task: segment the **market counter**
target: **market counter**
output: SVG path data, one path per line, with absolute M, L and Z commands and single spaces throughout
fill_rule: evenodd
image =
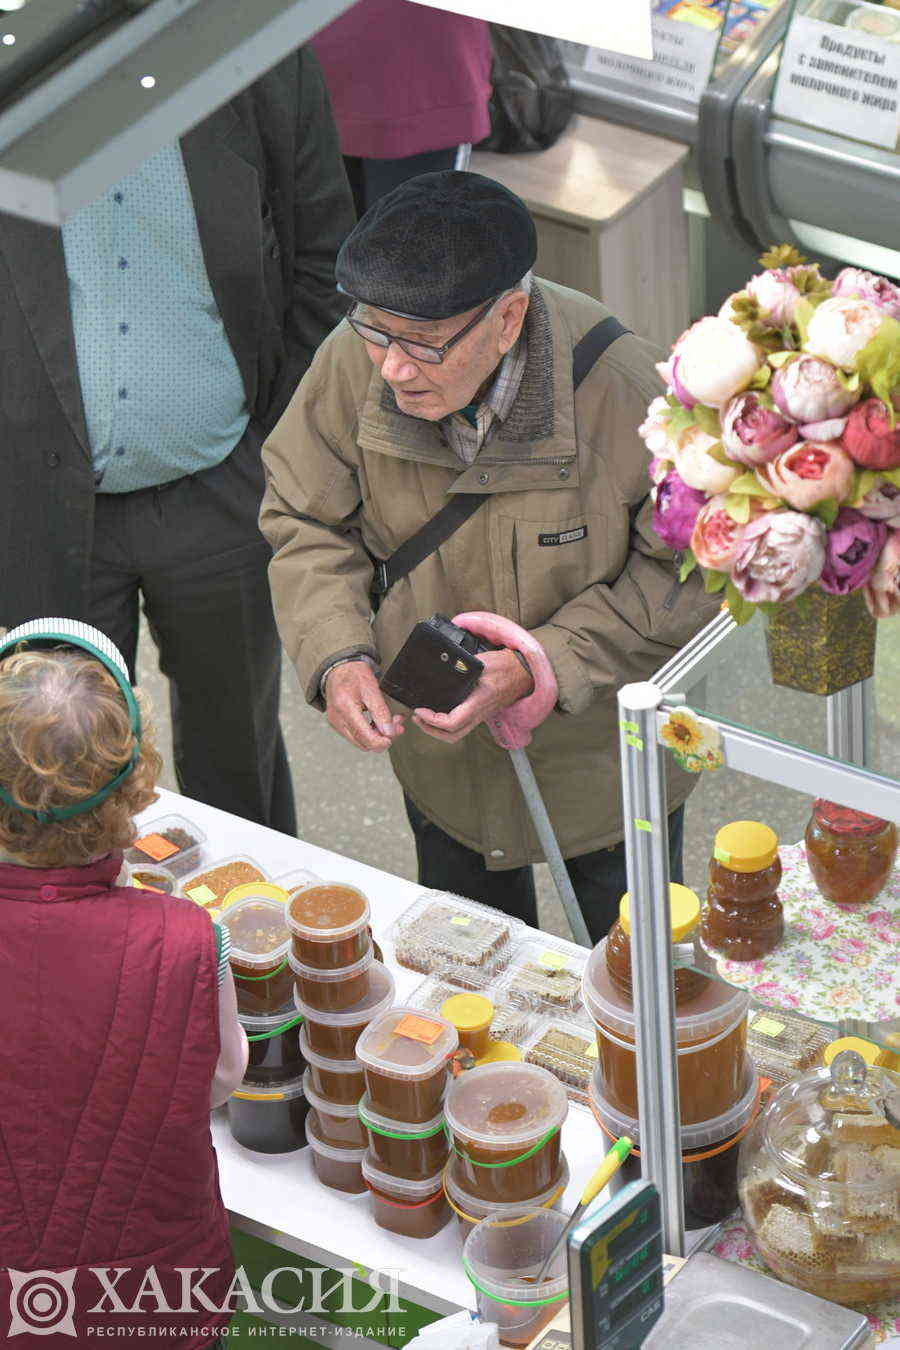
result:
M 421 1242 L 396 1237 L 375 1225 L 366 1195 L 350 1196 L 322 1186 L 315 1177 L 309 1149 L 285 1155 L 263 1155 L 241 1148 L 231 1137 L 224 1109 L 214 1114 L 212 1133 L 219 1161 L 222 1194 L 233 1224 L 237 1262 L 257 1270 L 310 1262 L 331 1269 L 396 1272 L 404 1312 L 382 1318 L 376 1312 L 360 1317 L 338 1312 L 323 1319 L 303 1312 L 277 1319 L 287 1327 L 305 1328 L 322 1344 L 336 1344 L 350 1332 L 356 1341 L 400 1346 L 431 1319 L 475 1306 L 472 1288 L 462 1270 L 456 1220 L 432 1238 Z M 392 924 L 422 891 L 421 886 L 161 789 L 160 800 L 143 813 L 142 824 L 172 812 L 182 815 L 206 832 L 205 859 L 210 862 L 234 854 L 249 854 L 272 878 L 300 866 L 327 880 L 343 881 L 359 887 L 370 898 L 374 935 L 396 980 L 396 1002 L 402 1002 L 425 977 L 396 965 L 386 935 Z M 561 1140 L 572 1174 L 562 1207 L 571 1211 L 605 1151 L 605 1141 L 588 1110 L 572 1102 Z M 362 1308 L 373 1300 L 372 1288 L 362 1278 L 354 1306 Z M 296 1277 L 280 1301 L 288 1307 L 299 1299 Z

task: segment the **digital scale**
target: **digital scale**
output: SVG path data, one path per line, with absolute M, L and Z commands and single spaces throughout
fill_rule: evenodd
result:
M 634 1350 L 642 1345 L 663 1312 L 663 1248 L 659 1193 L 653 1184 L 636 1180 L 628 1184 L 609 1201 L 593 1211 L 574 1228 L 568 1240 L 568 1262 L 572 1340 L 582 1350 Z

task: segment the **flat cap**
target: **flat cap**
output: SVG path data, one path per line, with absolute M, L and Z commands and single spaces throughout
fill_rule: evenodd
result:
M 404 317 L 434 320 L 458 315 L 517 285 L 534 264 L 537 250 L 536 228 L 524 201 L 499 183 L 478 173 L 444 171 L 419 175 L 407 181 L 382 198 L 367 211 L 339 250 L 335 271 L 339 288 L 357 301 Z

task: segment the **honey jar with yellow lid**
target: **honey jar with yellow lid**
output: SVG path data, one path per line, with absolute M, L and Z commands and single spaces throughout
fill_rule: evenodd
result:
M 755 821 L 735 821 L 717 831 L 709 870 L 709 884 L 700 935 L 706 945 L 728 959 L 738 961 L 758 960 L 776 948 L 782 940 L 784 928 L 783 910 L 777 894 L 782 872 L 778 849 L 778 837 L 770 827 Z

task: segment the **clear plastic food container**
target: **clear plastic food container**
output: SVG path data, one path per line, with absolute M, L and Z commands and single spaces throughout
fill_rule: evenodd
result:
M 328 969 L 304 966 L 296 958 L 292 949 L 288 950 L 287 957 L 299 1000 L 317 1012 L 340 1012 L 359 1004 L 368 995 L 371 969 L 374 963 L 374 954 L 369 947 L 362 959 L 347 967 Z
M 518 1204 L 505 1203 L 501 1204 L 474 1196 L 462 1185 L 460 1160 L 455 1154 L 451 1154 L 444 1172 L 444 1186 L 448 1202 L 456 1215 L 463 1242 L 468 1234 L 482 1219 L 494 1216 L 500 1212 L 516 1215 L 524 1214 L 534 1209 L 543 1208 L 558 1210 L 562 1209 L 565 1193 L 570 1181 L 570 1171 L 565 1157 L 561 1155 L 558 1173 L 546 1190 L 535 1196 Z
M 323 1185 L 347 1193 L 361 1193 L 367 1189 L 362 1173 L 362 1164 L 365 1153 L 365 1148 L 336 1148 L 326 1142 L 315 1109 L 309 1111 L 307 1122 L 307 1141 L 311 1147 L 313 1165 L 319 1180 Z
M 357 1149 L 364 1147 L 367 1141 L 366 1131 L 359 1118 L 357 1105 L 353 1104 L 343 1104 L 331 1102 L 314 1090 L 309 1069 L 307 1069 L 303 1078 L 303 1088 L 310 1106 L 315 1110 L 322 1140 L 333 1147 Z
M 304 1059 L 300 1043 L 303 1020 L 291 1000 L 287 1006 L 270 1015 L 239 1014 L 239 1019 L 249 1041 L 249 1060 L 245 1078 L 246 1084 L 265 1085 L 294 1081 L 301 1077 L 304 1069 Z
M 300 1029 L 299 1049 L 310 1070 L 311 1081 L 315 1091 L 330 1101 L 356 1107 L 365 1092 L 364 1074 L 362 1068 L 356 1059 L 338 1060 L 320 1054 L 310 1047 L 307 1027 L 305 1023 Z
M 897 1295 L 900 1284 L 900 1091 L 896 1077 L 877 1067 L 870 1067 L 854 1051 L 842 1051 L 828 1067 L 808 1072 L 778 1091 L 742 1145 L 738 1180 L 743 1212 L 762 1258 L 778 1278 L 838 1304 L 868 1303 Z
M 285 919 L 286 893 L 268 883 L 258 882 L 232 891 L 220 921 L 228 930 L 231 940 L 230 963 L 235 982 L 239 1012 L 260 1015 L 270 1015 L 279 1011 L 290 1001 L 293 977 L 288 962 L 290 938 Z
M 561 1083 L 544 1069 L 525 1063 L 503 1063 L 475 1068 L 450 1081 L 444 1108 L 451 1144 L 459 1159 L 461 1182 L 472 1195 L 500 1203 L 517 1203 L 546 1191 L 558 1174 L 560 1157 L 560 1131 L 569 1109 L 568 1097 Z
M 368 1132 L 370 1156 L 373 1163 L 391 1176 L 408 1180 L 420 1181 L 438 1173 L 448 1159 L 449 1147 L 445 1133 L 443 1113 L 436 1115 L 431 1121 L 419 1124 L 402 1122 L 387 1118 L 375 1112 L 369 1103 L 368 1096 L 364 1096 L 358 1106 L 359 1119 Z
M 483 1322 L 497 1324 L 501 1344 L 523 1348 L 560 1312 L 568 1297 L 567 1251 L 565 1243 L 561 1243 L 542 1282 L 537 1284 L 537 1278 L 568 1223 L 568 1216 L 545 1207 L 511 1215 L 504 1211 L 481 1221 L 466 1238 L 463 1253 L 463 1267 L 475 1289 L 478 1310 Z
M 507 963 L 514 938 L 523 937 L 527 929 L 522 922 L 491 908 L 445 892 L 424 892 L 390 929 L 397 963 L 426 974 L 442 974 L 463 988 L 478 988 L 482 981 L 499 972 Z
M 148 864 L 127 867 L 127 885 L 139 889 L 150 890 L 168 894 L 174 894 L 177 888 L 177 882 L 172 873 L 160 865 Z
M 421 1180 L 405 1180 L 384 1173 L 368 1155 L 363 1159 L 362 1174 L 370 1192 L 373 1216 L 377 1225 L 396 1234 L 410 1238 L 421 1239 L 432 1237 L 450 1221 L 451 1213 L 444 1194 L 441 1172 Z
M 155 818 L 139 828 L 141 832 L 137 840 L 125 851 L 124 860 L 129 866 L 144 867 L 162 863 L 175 878 L 185 876 L 196 869 L 200 863 L 207 836 L 198 826 L 180 815 L 172 814 Z
M 512 953 L 507 970 L 497 979 L 497 985 L 511 1000 L 519 1002 L 545 1015 L 576 1012 L 582 1008 L 581 982 L 588 955 L 587 949 L 542 934 L 517 944 Z
M 523 1047 L 523 1057 L 526 1062 L 537 1065 L 551 1073 L 564 1085 L 570 1099 L 586 1105 L 589 1099 L 589 1084 L 593 1073 L 598 1064 L 598 1047 L 591 1023 L 546 1018 L 541 1020 L 532 1035 Z
M 345 883 L 323 881 L 293 890 L 288 911 L 288 921 L 293 937 L 293 954 L 302 966 L 327 970 L 350 967 L 359 963 L 370 951 L 369 927 L 370 921 L 370 907 L 367 897 L 356 888 Z
M 740 1100 L 743 1092 L 743 1077 L 746 1051 L 748 994 L 710 979 L 699 996 L 676 1007 L 676 1032 L 681 1124 L 691 1124 L 723 1115 Z M 599 1059 L 606 1098 L 615 1109 L 635 1118 L 638 1113 L 635 1041 L 635 1015 L 632 1002 L 611 980 L 606 960 L 606 939 L 590 952 L 583 979 L 583 1000 L 595 1027 Z
M 369 991 L 359 1004 L 344 1011 L 329 1013 L 318 1010 L 304 1003 L 295 990 L 294 998 L 299 1011 L 304 1015 L 308 1042 L 311 1048 L 321 1055 L 337 1060 L 348 1060 L 354 1057 L 358 1039 L 369 1024 L 387 1010 L 393 1002 L 395 989 L 393 977 L 384 965 L 375 961 L 369 972 Z
M 456 1030 L 442 1017 L 405 1006 L 391 1009 L 369 1025 L 360 1037 L 356 1047 L 356 1054 L 364 1069 L 370 1105 L 379 1115 L 401 1122 L 425 1123 L 432 1120 L 440 1111 L 447 1079 L 447 1064 L 459 1045 Z
M 181 894 L 206 908 L 223 908 L 231 891 L 241 886 L 268 881 L 265 870 L 251 857 L 244 855 L 233 855 L 222 859 L 194 871 L 181 882 Z
M 272 1154 L 290 1152 L 300 1149 L 306 1144 L 305 1128 L 308 1106 L 303 1090 L 302 1079 L 298 1078 L 292 1082 L 267 1087 L 245 1083 L 228 1099 L 227 1110 L 230 1130 L 236 1142 L 253 1151 Z

